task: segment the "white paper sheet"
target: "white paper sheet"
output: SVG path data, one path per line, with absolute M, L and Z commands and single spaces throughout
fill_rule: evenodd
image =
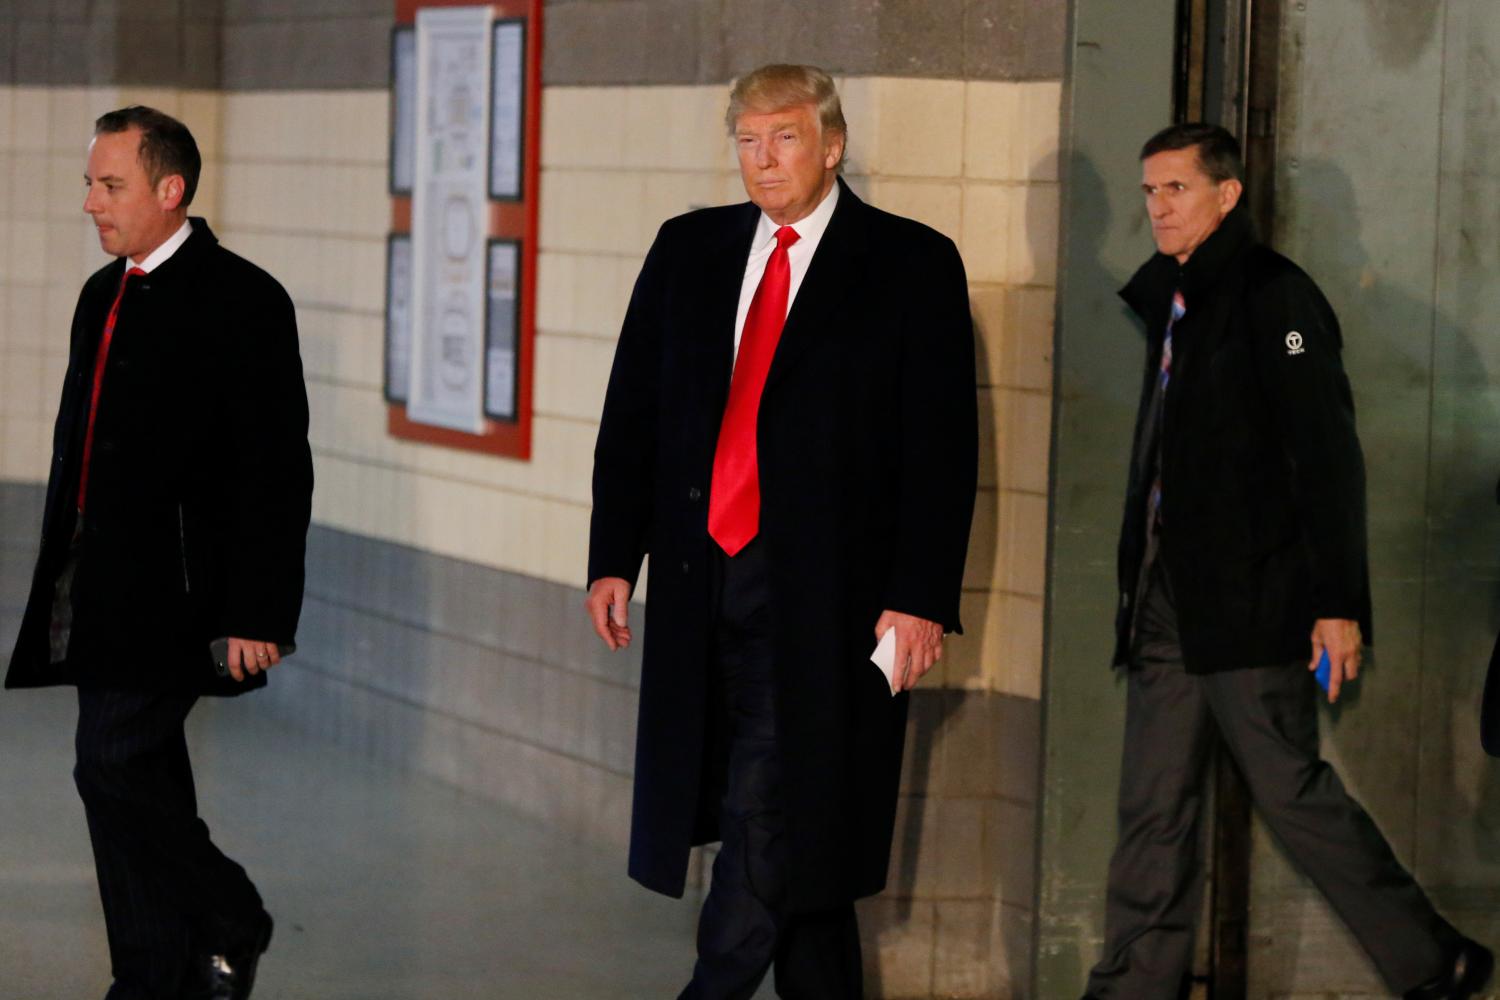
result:
M 895 685 L 894 670 L 896 631 L 894 625 L 886 631 L 872 653 L 870 659 L 884 674 L 891 689 L 892 697 L 897 693 Z

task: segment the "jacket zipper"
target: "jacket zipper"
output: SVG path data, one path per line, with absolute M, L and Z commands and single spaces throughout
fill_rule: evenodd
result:
M 191 585 L 186 548 L 185 516 L 182 505 L 179 504 L 177 509 L 179 526 L 179 547 L 185 591 L 187 593 L 191 593 Z

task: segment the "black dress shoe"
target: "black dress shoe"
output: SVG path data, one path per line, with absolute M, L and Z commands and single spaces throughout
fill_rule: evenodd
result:
M 1404 1000 L 1466 1000 L 1483 989 L 1490 979 L 1494 966 L 1494 956 L 1488 949 L 1474 941 L 1465 939 L 1449 962 L 1448 968 L 1444 973 L 1404 994 Z
M 188 993 L 189 1000 L 248 1000 L 251 994 L 260 957 L 268 948 L 273 929 L 273 921 L 268 913 L 262 912 L 258 921 L 239 944 L 226 953 L 204 956 L 199 974 L 200 978 L 196 988 Z

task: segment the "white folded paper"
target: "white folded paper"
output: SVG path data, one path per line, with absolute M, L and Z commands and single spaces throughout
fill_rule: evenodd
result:
M 885 675 L 893 697 L 897 693 L 894 674 L 895 656 L 896 628 L 892 626 L 887 630 L 878 643 L 870 657 L 871 660 Z

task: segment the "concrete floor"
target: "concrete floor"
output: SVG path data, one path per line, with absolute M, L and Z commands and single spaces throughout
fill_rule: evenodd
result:
M 647 892 L 625 878 L 623 852 L 573 841 L 487 802 L 470 798 L 430 781 L 371 766 L 343 751 L 286 731 L 257 710 L 254 695 L 232 703 L 201 702 L 189 723 L 201 810 L 220 845 L 249 869 L 279 925 L 255 990 L 256 1000 L 549 1000 L 675 998 L 691 967 L 697 899 L 669 900 Z M 109 983 L 107 951 L 83 815 L 71 782 L 71 739 L 75 710 L 72 690 L 0 693 L 0 996 L 7 1000 L 85 1000 L 102 996 Z

